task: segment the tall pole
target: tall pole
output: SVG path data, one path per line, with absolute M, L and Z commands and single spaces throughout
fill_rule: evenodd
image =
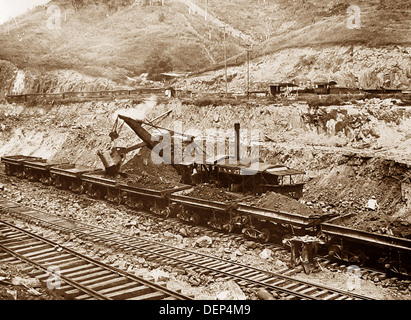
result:
M 225 87 L 226 97 L 228 94 L 228 88 L 227 71 L 227 60 L 226 43 L 226 30 L 224 26 L 224 52 L 225 68 Z
M 247 98 L 249 98 L 250 86 L 250 52 L 251 50 L 249 46 L 247 49 Z

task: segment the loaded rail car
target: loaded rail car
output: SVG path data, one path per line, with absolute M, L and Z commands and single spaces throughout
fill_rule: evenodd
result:
M 39 181 L 46 185 L 51 185 L 53 182 L 50 172 L 50 168 L 55 166 L 62 165 L 62 163 L 60 162 L 37 161 L 24 161 L 23 163 L 24 171 L 26 176 L 29 181 Z
M 342 260 L 362 265 L 371 262 L 382 265 L 387 269 L 399 274 L 411 274 L 411 240 L 407 239 L 367 232 L 361 230 L 353 229 L 329 223 L 321 223 L 322 232 L 327 238 L 327 248 L 329 256 Z
M 189 190 L 184 191 L 171 194 L 170 199 L 178 218 L 187 222 L 198 224 L 205 222 L 213 228 L 231 233 L 236 229 L 240 229 L 243 234 L 248 238 L 257 240 L 261 242 L 265 243 L 271 240 L 281 240 L 285 235 L 306 234 L 315 234 L 321 222 L 326 217 L 313 216 L 307 217 L 299 214 L 283 212 L 254 207 L 242 203 L 245 197 L 225 202 L 214 201 L 190 197 L 186 194 Z
M 169 216 L 171 212 L 168 198 L 171 193 L 178 191 L 187 189 L 192 187 L 188 185 L 178 184 L 172 189 L 166 189 L 156 190 L 134 186 L 128 181 L 132 181 L 135 175 L 127 174 L 121 174 L 121 178 L 107 176 L 105 170 L 101 170 L 83 174 L 82 177 L 84 191 L 90 196 L 97 199 L 104 199 L 115 204 L 124 204 L 134 209 L 140 210 L 145 209 L 150 211 L 158 215 Z
M 196 166 L 199 172 L 201 182 L 207 182 L 216 181 L 222 187 L 245 193 L 250 192 L 254 194 L 261 194 L 268 191 L 272 191 L 297 199 L 302 198 L 303 188 L 305 183 L 301 181 L 305 172 L 287 167 L 283 165 L 278 165 L 269 164 L 256 160 L 242 163 L 239 158 L 223 155 L 220 155 L 206 159 L 206 164 L 201 164 Z
M 242 231 L 248 238 L 259 239 L 263 242 L 267 242 L 271 239 L 280 240 L 296 235 L 316 234 L 321 222 L 328 217 L 319 215 L 306 216 L 294 213 L 285 212 L 251 206 L 247 204 L 239 203 L 236 209 L 236 221 L 243 221 L 245 227 Z M 244 221 L 248 221 L 245 225 Z
M 121 196 L 122 200 L 127 206 L 140 210 L 144 209 L 158 215 L 169 217 L 172 215 L 172 207 L 170 204 L 170 197 L 173 192 L 177 192 L 183 190 L 189 189 L 192 186 L 180 184 L 174 188 L 170 189 L 156 190 L 138 187 L 124 183 L 120 183 Z
M 232 223 L 234 217 L 237 204 L 241 199 L 224 202 L 208 200 L 190 197 L 187 193 L 188 193 L 194 189 L 188 189 L 180 192 L 175 192 L 170 195 L 170 200 L 172 207 L 178 218 L 184 221 L 192 223 L 197 225 L 205 222 L 213 228 L 229 232 L 233 231 L 235 226 L 233 222 Z
M 20 155 L 13 155 L 15 156 L 10 156 L 2 157 L 1 160 L 5 165 L 5 174 L 8 175 L 14 175 L 20 178 L 24 178 L 25 176 L 24 162 L 26 161 L 37 162 L 46 162 L 46 160 L 39 157 L 28 156 Z
M 81 165 L 71 164 L 60 164 L 50 168 L 50 174 L 54 184 L 57 188 L 64 189 L 69 189 L 76 193 L 83 193 L 84 189 L 82 181 L 82 175 L 91 172 L 96 171 L 96 168 Z
M 190 197 L 188 193 L 192 186 L 178 184 L 172 189 L 156 190 L 138 187 L 131 185 L 125 180 L 111 178 L 104 175 L 104 171 L 89 167 L 70 164 L 51 165 L 41 158 L 18 155 L 0 158 L 5 165 L 7 174 L 28 178 L 33 170 L 43 171 L 49 171 L 52 182 L 56 187 L 69 189 L 77 193 L 84 193 L 88 184 L 94 188 L 101 189 L 101 193 L 92 193 L 94 197 L 98 196 L 117 203 L 123 203 L 133 208 L 149 209 L 153 213 L 168 217 L 176 212 L 179 219 L 196 223 L 206 222 L 214 228 L 230 232 L 241 226 L 244 236 L 264 242 L 271 240 L 284 240 L 293 235 L 322 235 L 327 240 L 323 248 L 330 256 L 357 264 L 381 264 L 389 270 L 402 274 L 411 274 L 411 240 L 366 232 L 331 224 L 329 215 L 315 215 L 307 216 L 300 214 L 256 207 L 245 203 L 247 197 L 223 202 L 206 200 Z
M 98 171 L 93 171 L 89 173 L 85 173 L 81 175 L 82 185 L 82 191 L 91 197 L 97 199 L 105 199 L 110 202 L 120 204 L 121 202 L 120 191 L 119 186 L 116 180 L 106 177 L 106 173 L 103 169 Z

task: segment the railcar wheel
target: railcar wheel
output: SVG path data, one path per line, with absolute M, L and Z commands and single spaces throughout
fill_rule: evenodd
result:
M 291 248 L 291 245 L 290 240 L 293 236 L 294 235 L 288 233 L 282 236 L 282 244 L 286 247 Z
M 80 194 L 84 194 L 85 193 L 85 189 L 83 185 L 81 184 L 78 189 L 78 193 Z
M 5 167 L 5 173 L 8 177 L 9 176 L 13 175 L 13 172 L 8 164 L 6 164 Z
M 353 262 L 358 264 L 359 266 L 363 266 L 366 262 L 368 259 L 367 255 L 361 250 L 357 249 L 352 252 L 353 256 L 352 258 Z
M 195 213 L 191 215 L 190 219 L 191 223 L 195 225 L 199 225 L 201 221 L 201 218 L 199 214 L 197 213 Z
M 133 208 L 136 210 L 142 210 L 144 207 L 144 203 L 140 200 L 135 200 L 133 204 Z
M 114 196 L 113 199 L 113 204 L 120 205 L 121 203 L 121 197 L 119 196 Z
M 162 215 L 166 218 L 170 218 L 172 216 L 172 212 L 170 208 L 168 207 L 167 207 L 163 210 L 162 211 Z
M 98 199 L 102 199 L 103 197 L 102 191 L 100 189 L 96 189 L 93 194 L 93 198 Z
M 341 253 L 341 246 L 337 245 L 334 244 L 334 245 L 329 246 L 328 251 L 328 256 L 342 260 Z
M 243 234 L 246 239 L 256 239 L 256 234 L 254 230 L 248 227 L 247 227 L 242 230 L 242 232 Z
M 149 210 L 151 210 L 149 211 L 156 215 L 161 215 L 161 211 L 159 207 L 158 207 L 156 202 L 154 202 L 150 208 Z
M 34 173 L 30 173 L 32 174 L 28 174 L 26 175 L 28 180 L 31 182 L 35 182 L 39 181 L 39 177 L 38 174 Z
M 271 234 L 269 229 L 268 228 L 263 228 L 261 231 L 260 235 L 259 233 L 259 239 L 261 243 L 266 243 L 270 240 Z
M 223 225 L 223 229 L 228 233 L 232 233 L 234 231 L 235 227 L 235 225 L 233 223 L 229 222 Z
M 16 177 L 20 179 L 24 179 L 25 178 L 25 174 L 24 171 L 17 171 L 15 174 Z

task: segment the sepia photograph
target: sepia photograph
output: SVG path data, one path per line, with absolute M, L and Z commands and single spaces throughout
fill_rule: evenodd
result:
M 287 303 L 286 313 L 293 304 L 303 300 L 348 301 L 411 301 L 411 1 L 397 0 L 0 0 L 0 300 L 15 301 L 138 300 L 137 307 L 149 313 L 149 319 L 219 316 L 237 318 L 270 316 L 270 311 Z

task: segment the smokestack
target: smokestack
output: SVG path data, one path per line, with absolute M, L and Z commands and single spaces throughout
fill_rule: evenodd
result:
M 239 161 L 240 161 L 240 123 L 235 123 L 235 152 L 236 160 Z

